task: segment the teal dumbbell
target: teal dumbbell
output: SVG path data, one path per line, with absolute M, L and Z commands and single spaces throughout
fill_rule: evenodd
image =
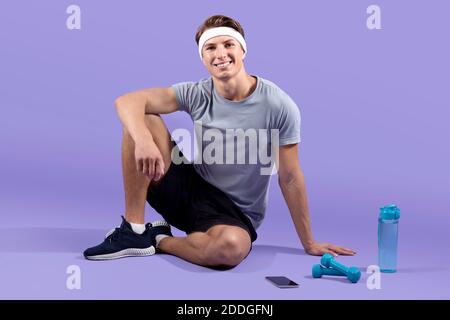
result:
M 319 264 L 317 264 L 312 267 L 312 274 L 313 278 L 320 278 L 324 275 L 335 276 L 347 276 L 338 270 L 331 268 L 327 268 Z
M 361 276 L 361 273 L 358 268 L 354 267 L 347 267 L 337 262 L 331 254 L 327 253 L 323 255 L 321 259 L 321 263 L 324 267 L 328 268 L 332 268 L 339 271 L 345 275 L 346 275 L 349 281 L 353 283 L 354 283 L 358 282 Z

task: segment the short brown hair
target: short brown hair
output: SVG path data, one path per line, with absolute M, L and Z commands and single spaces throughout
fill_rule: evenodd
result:
M 245 38 L 243 29 L 239 22 L 229 17 L 222 15 L 215 15 L 206 19 L 203 23 L 198 29 L 195 38 L 197 45 L 199 44 L 199 40 L 202 34 L 207 30 L 216 27 L 230 27 L 236 30 L 237 31 Z

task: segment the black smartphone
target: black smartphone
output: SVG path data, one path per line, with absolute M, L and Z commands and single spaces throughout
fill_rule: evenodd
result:
M 298 284 L 295 282 L 286 277 L 282 276 L 266 276 L 265 278 L 269 281 L 276 286 L 280 288 L 294 288 L 298 287 Z

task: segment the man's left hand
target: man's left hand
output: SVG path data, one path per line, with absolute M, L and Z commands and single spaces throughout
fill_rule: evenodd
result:
M 340 246 L 335 245 L 330 243 L 318 243 L 316 242 L 306 248 L 305 249 L 306 252 L 311 255 L 315 255 L 320 256 L 326 253 L 330 253 L 334 256 L 341 255 L 355 255 L 356 253 L 354 250 Z

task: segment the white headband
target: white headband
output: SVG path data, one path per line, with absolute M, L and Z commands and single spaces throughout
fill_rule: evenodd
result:
M 199 40 L 199 53 L 201 60 L 202 58 L 202 49 L 206 41 L 207 41 L 212 38 L 219 36 L 230 36 L 236 39 L 241 45 L 244 51 L 244 53 L 247 53 L 247 50 L 246 43 L 243 36 L 237 31 L 234 29 L 230 27 L 216 27 L 207 30 L 202 34 Z

